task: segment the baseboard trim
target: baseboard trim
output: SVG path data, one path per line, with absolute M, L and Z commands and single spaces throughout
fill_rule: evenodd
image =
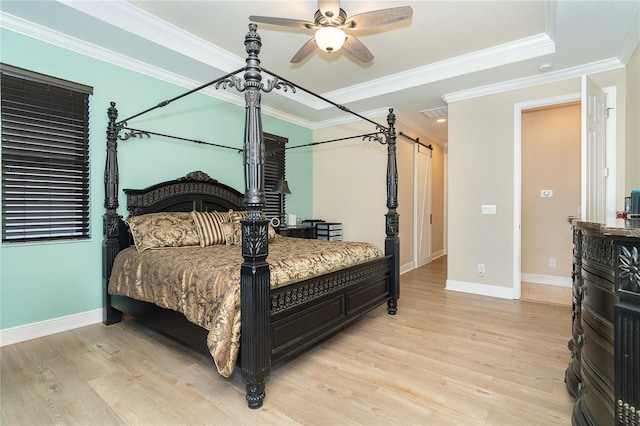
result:
M 0 330 L 0 347 L 33 339 L 77 328 L 102 322 L 103 314 L 103 308 L 94 310 L 51 319 Z
M 502 287 L 470 282 L 465 282 L 450 280 L 446 280 L 445 290 L 449 290 L 468 293 L 506 299 L 515 299 L 515 293 L 513 288 L 507 287 Z
M 521 281 L 536 284 L 540 284 L 556 286 L 563 287 L 572 287 L 573 283 L 572 279 L 567 277 L 555 276 L 543 275 L 539 274 L 521 273 Z
M 433 261 L 441 257 L 446 255 L 447 254 L 443 251 L 445 250 L 440 250 L 431 254 L 432 261 Z
M 414 262 L 410 262 L 408 263 L 400 266 L 400 274 L 401 275 L 414 269 Z

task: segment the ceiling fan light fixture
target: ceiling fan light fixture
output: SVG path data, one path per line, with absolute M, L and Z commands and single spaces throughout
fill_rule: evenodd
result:
M 327 26 L 321 28 L 316 31 L 315 35 L 315 39 L 318 46 L 323 50 L 329 53 L 335 52 L 339 50 L 344 45 L 346 37 L 345 33 L 340 29 L 336 27 L 332 26 Z

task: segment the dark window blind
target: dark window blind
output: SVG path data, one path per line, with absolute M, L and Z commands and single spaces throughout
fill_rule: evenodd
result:
M 281 208 L 280 200 L 281 194 L 276 194 L 271 191 L 278 180 L 285 179 L 285 146 L 288 139 L 266 133 L 264 134 L 265 150 L 265 190 L 266 204 L 263 211 L 268 218 L 278 217 L 281 218 L 286 210 Z M 283 202 L 286 203 L 286 196 L 283 196 Z
M 78 85 L 81 91 L 74 90 L 73 83 L 61 80 L 58 86 L 54 78 L 29 72 L 21 73 L 12 67 L 8 69 L 4 64 L 1 69 L 2 147 L 2 242 L 26 242 L 65 239 L 81 239 L 89 237 L 89 103 L 90 87 Z

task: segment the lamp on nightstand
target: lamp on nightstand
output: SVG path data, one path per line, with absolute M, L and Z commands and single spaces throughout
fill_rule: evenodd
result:
M 287 194 L 291 194 L 287 181 L 283 179 L 278 179 L 274 185 L 271 192 L 279 195 L 280 199 L 280 224 L 285 224 L 284 215 L 284 196 Z

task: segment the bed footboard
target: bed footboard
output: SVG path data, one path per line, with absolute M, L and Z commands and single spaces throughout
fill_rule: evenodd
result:
M 275 290 L 271 291 L 271 355 L 273 364 L 279 363 L 297 354 L 330 335 L 347 326 L 373 309 L 385 303 L 389 297 L 390 284 L 391 258 L 385 257 Z

